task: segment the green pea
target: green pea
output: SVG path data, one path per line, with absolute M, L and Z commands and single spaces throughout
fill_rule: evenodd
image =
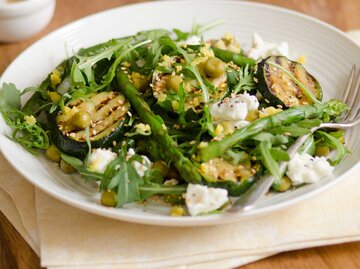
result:
M 169 174 L 170 170 L 170 168 L 162 161 L 158 160 L 153 163 L 152 168 L 158 169 L 163 177 L 165 177 Z
M 277 187 L 277 191 L 281 192 L 285 192 L 286 191 L 290 188 L 292 184 L 290 179 L 288 178 L 290 177 L 284 176 L 281 180 L 280 184 Z
M 318 156 L 327 156 L 330 152 L 330 151 L 329 147 L 327 147 L 317 146 L 316 149 L 315 153 L 317 157 Z
M 85 129 L 90 126 L 91 121 L 91 117 L 89 113 L 87 112 L 80 111 L 76 113 L 75 113 L 73 117 L 72 118 L 71 122 L 74 127 L 78 129 Z
M 171 89 L 177 92 L 179 88 L 180 83 L 184 80 L 179 76 L 177 75 L 172 75 L 174 76 L 170 76 L 167 81 L 167 88 L 170 89 Z
M 69 174 L 73 173 L 77 170 L 75 168 L 68 163 L 62 159 L 60 162 L 60 168 L 64 173 Z
M 220 75 L 224 74 L 226 65 L 224 62 L 219 59 L 215 57 L 210 57 L 205 63 L 204 69 L 207 76 L 212 78 L 216 78 L 222 76 Z
M 46 153 L 47 158 L 54 162 L 59 163 L 61 160 L 60 152 L 55 145 L 51 145 L 47 148 Z
M 101 195 L 100 201 L 102 205 L 110 207 L 115 207 L 116 205 L 116 193 L 114 191 L 106 190 L 108 191 L 104 191 Z

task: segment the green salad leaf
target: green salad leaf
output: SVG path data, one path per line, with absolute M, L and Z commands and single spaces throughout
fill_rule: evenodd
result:
M 14 84 L 9 83 L 9 84 L 3 82 L 2 89 L 0 92 L 0 111 L 5 121 L 10 128 L 12 128 L 12 135 L 9 137 L 20 144 L 26 149 L 32 153 L 36 153 L 36 149 L 46 149 L 49 145 L 49 140 L 48 136 L 46 132 L 40 125 L 36 119 L 33 115 L 27 115 L 20 110 L 21 105 L 20 96 L 21 96 L 20 91 L 16 88 Z

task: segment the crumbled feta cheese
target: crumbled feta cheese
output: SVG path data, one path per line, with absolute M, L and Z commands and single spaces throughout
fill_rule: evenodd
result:
M 292 181 L 293 185 L 297 185 L 305 183 L 313 183 L 324 177 L 328 175 L 332 172 L 334 168 L 329 164 L 325 157 L 313 157 L 306 153 L 296 153 L 291 159 L 288 165 L 287 175 Z
M 134 126 L 135 127 L 138 134 L 146 135 L 150 135 L 151 133 L 151 129 L 150 125 L 141 123 L 139 123 Z
M 132 164 L 140 177 L 143 177 L 146 171 L 148 170 L 152 163 L 148 158 L 147 156 L 143 155 L 141 155 L 142 159 L 142 162 L 139 162 L 134 160 L 132 163 Z M 130 148 L 129 149 L 127 155 L 128 158 L 131 158 L 135 153 L 134 149 Z
M 185 197 L 185 201 L 190 215 L 195 216 L 201 214 L 210 212 L 214 210 L 218 209 L 228 201 L 228 194 L 227 190 L 218 188 L 213 188 L 197 184 L 188 184 L 187 191 Z
M 163 185 L 168 186 L 175 186 L 179 184 L 179 181 L 177 179 L 173 178 L 171 179 L 165 180 L 163 184 Z
M 233 124 L 234 128 L 239 129 L 248 125 L 250 122 L 249 122 L 245 120 L 241 120 L 241 121 L 234 122 Z
M 95 172 L 103 173 L 106 169 L 109 163 L 117 157 L 117 154 L 109 150 L 105 149 L 97 148 L 90 155 L 87 164 L 88 169 Z
M 201 43 L 201 38 L 200 38 L 197 36 L 191 35 L 193 36 L 190 36 L 186 39 L 185 44 L 190 45 L 200 45 Z
M 283 42 L 279 44 L 272 43 L 268 42 L 266 42 L 256 33 L 254 33 L 253 36 L 252 44 L 252 48 L 247 52 L 248 57 L 255 59 L 263 58 L 263 59 L 269 56 L 277 56 L 281 55 L 282 56 L 289 57 L 289 46 L 287 42 Z
M 245 126 L 245 119 L 247 115 L 249 110 L 253 110 L 258 109 L 259 103 L 256 97 L 247 93 L 242 93 L 244 94 L 235 95 L 218 102 L 213 103 L 210 108 L 210 112 L 215 122 L 230 121 L 234 123 L 234 126 L 239 125 Z

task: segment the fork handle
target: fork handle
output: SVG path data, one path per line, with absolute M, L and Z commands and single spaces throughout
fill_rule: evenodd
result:
M 229 212 L 246 211 L 252 209 L 256 206 L 256 202 L 267 193 L 272 185 L 276 178 L 271 175 L 264 175 L 251 186 L 247 192 L 240 196 L 229 210 Z M 291 159 L 294 155 L 310 136 L 314 130 L 310 130 L 313 131 L 309 134 L 301 136 L 290 146 L 287 152 Z M 279 168 L 282 176 L 285 172 L 287 167 L 288 161 L 283 161 L 279 163 Z

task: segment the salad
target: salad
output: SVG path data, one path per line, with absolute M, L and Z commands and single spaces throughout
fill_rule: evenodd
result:
M 331 173 L 332 169 L 342 160 L 347 151 L 344 145 L 344 133 L 340 130 L 319 130 L 312 134 L 295 156 L 290 159 L 287 150 L 299 136 L 311 133 L 311 128 L 326 122 L 338 121 L 347 106 L 339 100 L 322 101 L 322 90 L 318 81 L 302 65 L 304 58 L 290 59 L 288 46 L 285 42 L 278 45 L 263 41 L 259 35 L 255 34 L 252 47 L 246 51 L 233 35 L 227 33 L 219 38 L 204 40 L 202 34 L 208 27 L 195 25 L 191 31 L 155 29 L 138 33 L 132 36 L 118 38 L 81 50 L 58 65 L 39 85 L 19 91 L 13 83 L 3 83 L 0 95 L 0 110 L 4 119 L 13 131 L 8 137 L 19 143 L 34 155 L 43 153 L 59 166 L 59 173 L 78 173 L 87 181 L 94 181 L 98 183 L 101 204 L 110 207 L 121 207 L 129 203 L 138 202 L 143 203 L 149 200 L 171 205 L 170 214 L 174 216 L 190 215 L 195 216 L 220 212 L 231 206 L 231 198 L 241 196 L 261 175 L 272 174 L 276 179 L 270 192 L 284 192 L 314 182 Z M 280 173 L 279 161 L 289 161 L 286 173 Z M 20 98 L 24 94 L 30 95 L 25 104 L 21 105 Z

